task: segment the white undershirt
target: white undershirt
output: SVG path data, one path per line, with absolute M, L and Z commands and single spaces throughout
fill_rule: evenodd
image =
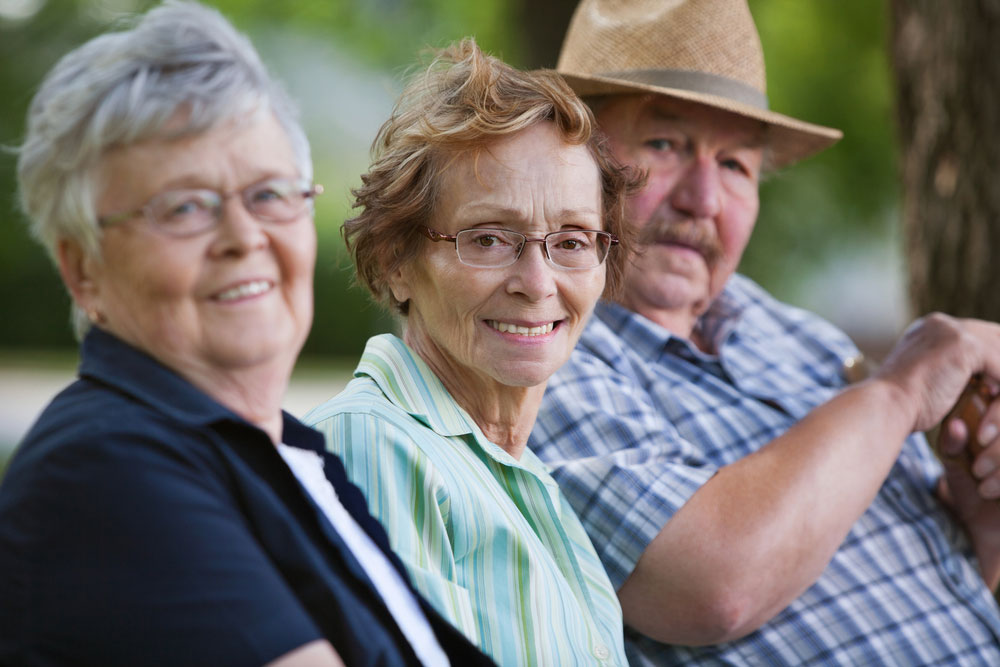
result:
M 420 661 L 428 667 L 446 666 L 450 664 L 419 605 L 397 570 L 353 518 L 339 500 L 334 489 L 324 474 L 322 456 L 312 451 L 283 444 L 278 444 L 278 450 L 299 481 L 322 510 L 359 562 L 380 595 L 403 634 L 409 642 Z

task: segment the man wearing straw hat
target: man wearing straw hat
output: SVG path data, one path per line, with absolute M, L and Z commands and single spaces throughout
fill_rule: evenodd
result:
M 841 132 L 768 111 L 761 44 L 745 0 L 582 0 L 565 40 L 557 69 L 592 105 L 618 159 L 646 170 L 648 182 L 628 203 L 628 216 L 641 241 L 617 302 L 600 303 L 569 364 L 551 380 L 530 444 L 550 465 L 588 531 L 617 588 L 625 614 L 629 655 L 634 664 L 716 663 L 737 664 L 1000 664 L 1000 614 L 990 590 L 1000 581 L 1000 410 L 993 401 L 978 427 L 947 419 L 940 445 L 949 456 L 943 469 L 920 433 L 942 420 L 974 373 L 1000 378 L 1000 328 L 993 324 L 932 314 L 911 326 L 874 376 L 849 385 L 847 367 L 859 352 L 845 335 L 818 317 L 778 302 L 735 270 L 756 221 L 760 173 L 787 165 L 834 144 Z M 956 462 L 970 437 L 986 446 L 969 470 Z

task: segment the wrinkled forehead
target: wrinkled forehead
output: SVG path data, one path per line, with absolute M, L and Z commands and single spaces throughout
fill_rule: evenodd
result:
M 265 112 L 240 116 L 219 124 L 199 133 L 174 133 L 118 146 L 104 153 L 94 172 L 94 180 L 97 210 L 104 214 L 118 209 L 138 206 L 156 194 L 168 190 L 204 188 L 227 192 L 273 176 L 299 176 L 296 157 L 285 131 L 273 114 Z
M 430 160 L 439 192 L 446 186 L 462 188 L 472 184 L 487 187 L 493 187 L 509 179 L 535 175 L 535 165 L 555 163 L 567 167 L 578 166 L 581 162 L 598 171 L 597 162 L 588 144 L 570 141 L 563 130 L 550 120 L 543 120 L 511 133 L 500 135 L 484 135 L 477 140 L 458 147 L 446 146 L 436 147 Z

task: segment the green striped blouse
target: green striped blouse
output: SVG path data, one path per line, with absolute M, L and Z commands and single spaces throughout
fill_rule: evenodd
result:
M 432 371 L 397 336 L 383 335 L 370 339 L 352 381 L 342 393 L 309 413 L 304 419 L 325 434 L 329 449 L 341 457 L 350 477 L 365 492 L 371 512 L 387 529 L 393 548 L 406 565 L 416 588 L 441 612 L 501 665 L 625 665 L 621 609 L 614 591 L 581 524 L 540 460 L 528 449 L 518 461 L 487 439 L 466 412 L 456 403 Z

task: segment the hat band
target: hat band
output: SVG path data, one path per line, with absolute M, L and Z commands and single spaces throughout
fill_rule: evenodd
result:
M 765 110 L 769 109 L 768 98 L 764 93 L 751 86 L 730 78 L 703 72 L 671 69 L 642 69 L 601 73 L 597 76 L 622 80 L 643 85 L 684 90 L 727 98 L 733 101 Z

